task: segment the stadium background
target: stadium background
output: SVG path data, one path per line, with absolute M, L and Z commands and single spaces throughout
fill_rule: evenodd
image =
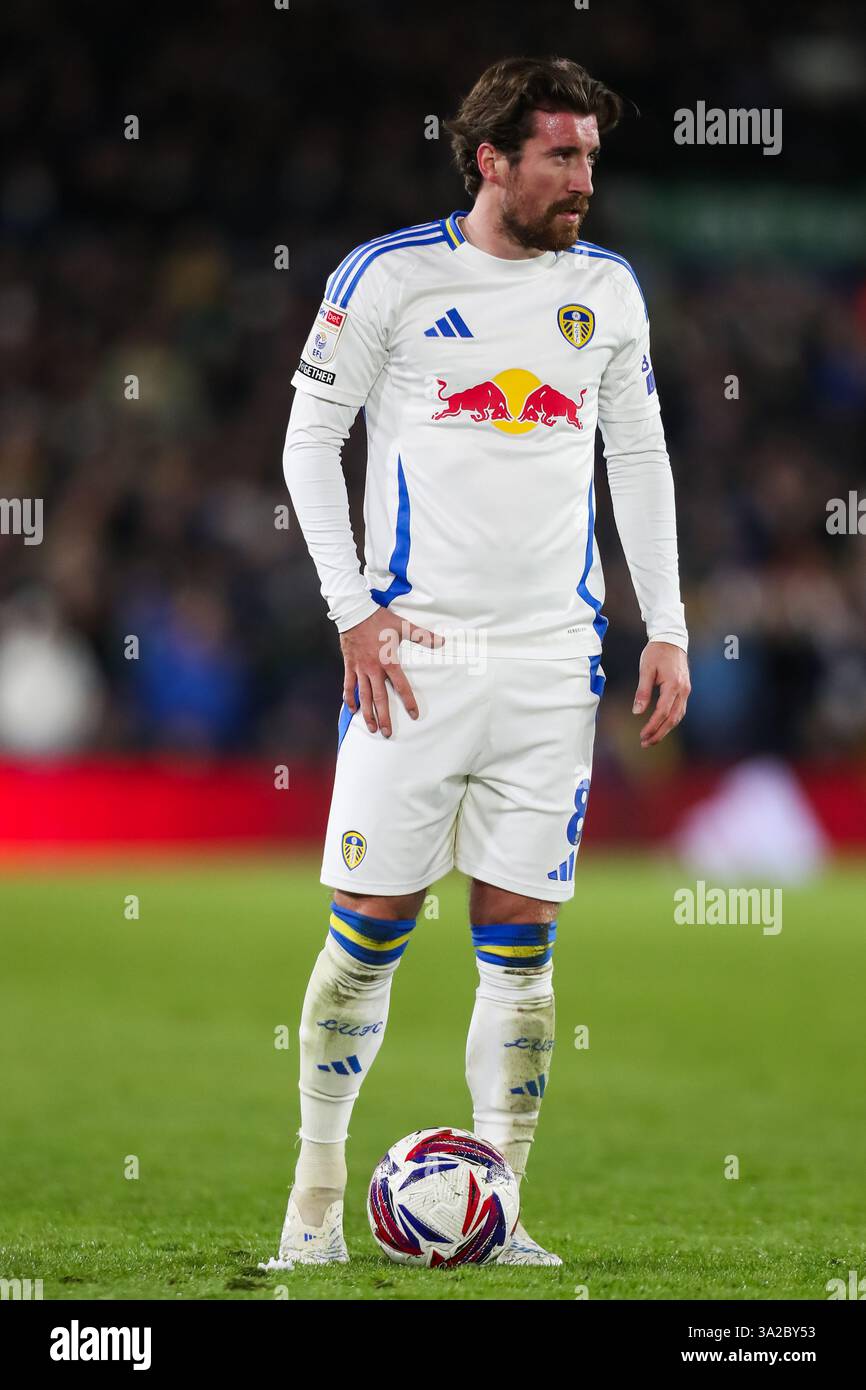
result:
M 863 963 L 857 922 L 866 821 L 866 558 L 862 536 L 828 534 L 826 502 L 863 486 L 866 385 L 866 200 L 861 155 L 866 133 L 866 58 L 855 5 L 631 4 L 439 5 L 319 3 L 72 7 L 10 0 L 2 19 L 0 341 L 0 497 L 44 497 L 43 544 L 0 535 L 0 838 L 10 1054 L 20 1063 L 10 1102 L 17 1135 L 61 1207 L 71 1188 L 48 1176 L 43 1108 L 81 1101 L 88 1083 L 58 1066 L 52 1041 L 33 1042 L 34 1020 L 51 1018 L 92 1071 L 90 1100 L 106 1120 L 77 1135 L 81 1170 L 97 1160 L 113 1105 L 147 1106 L 154 1074 L 171 1078 L 170 1049 L 188 1046 L 182 1018 L 221 1019 L 239 966 L 247 985 L 245 1027 L 295 1016 L 325 922 L 315 854 L 327 807 L 342 681 L 338 647 L 298 525 L 276 531 L 273 508 L 287 501 L 280 459 L 295 364 L 328 273 L 350 247 L 384 231 L 467 206 L 445 139 L 425 139 L 427 117 L 446 118 L 487 62 L 514 52 L 574 55 L 636 106 L 605 144 L 585 236 L 629 257 L 651 307 L 654 360 L 677 489 L 681 564 L 694 688 L 686 721 L 658 750 L 641 754 L 630 708 L 643 634 L 599 470 L 599 540 L 607 578 L 606 689 L 574 917 L 600 931 L 564 959 L 603 969 L 615 918 L 617 953 L 635 952 L 674 1016 L 670 966 L 683 969 L 680 943 L 643 958 L 638 918 L 670 915 L 669 885 L 636 849 L 670 849 L 691 807 L 706 812 L 685 861 L 699 872 L 708 827 L 746 827 L 727 860 L 707 854 L 709 869 L 740 882 L 784 882 L 819 871 L 828 847 L 850 856 L 789 900 L 802 954 L 782 979 L 722 948 L 716 996 L 694 981 L 704 1003 L 773 997 L 776 1022 L 795 1029 L 817 968 L 814 922 L 837 932 L 834 978 L 821 997 L 841 1051 L 857 1042 L 844 985 Z M 834 1137 L 839 1164 L 863 1139 L 847 1109 L 846 1073 L 830 1050 L 778 1056 L 783 1092 Z M 783 150 L 676 145 L 672 112 L 702 100 L 709 106 L 783 108 Z M 158 903 L 162 965 L 128 960 L 108 924 L 128 892 Z M 142 869 L 133 849 L 172 842 L 221 846 L 218 868 Z M 270 1179 L 286 1155 L 272 1073 L 254 1096 Z M 244 1128 L 255 1050 L 239 1043 L 224 1136 Z M 370 1161 L 408 1116 L 382 1090 L 370 1094 Z M 136 1009 L 155 1050 L 127 1068 L 105 1051 Z M 359 420 L 345 457 L 360 543 L 364 442 Z M 459 891 L 445 885 L 440 936 L 467 943 Z M 406 983 L 403 1027 L 445 1028 Z M 410 1048 L 381 1062 L 383 1083 L 411 1087 Z M 628 1076 L 644 1001 L 632 978 L 634 1029 L 613 1069 Z M 706 1098 L 698 1045 L 680 1099 L 689 1107 Z M 768 1021 L 755 1017 L 739 1039 L 743 1058 L 766 1049 Z M 756 1118 L 767 1077 L 744 1070 L 736 1082 Z M 40 1251 L 69 1274 L 80 1232 L 70 1228 L 67 1245 Z M 96 1227 L 106 1208 L 82 1177 L 77 1199 Z M 185 1103 L 190 1114 L 208 1114 L 204 1065 Z M 208 960 L 208 987 L 192 1005 L 178 971 L 196 980 Z M 274 1192 L 256 1199 L 256 1228 L 271 1232 Z M 261 869 L 229 851 L 278 845 Z M 122 843 L 127 858 L 94 870 L 92 854 Z M 650 1082 L 638 1074 L 620 1088 L 626 1110 Z M 599 1084 L 598 1125 L 609 1121 L 610 1076 Z M 674 1052 L 660 1053 L 652 1085 L 663 1086 Z M 191 1133 L 159 1113 L 181 1150 Z M 250 1189 L 244 1165 L 234 1176 L 239 1207 Z M 801 1135 L 784 1105 L 775 1132 Z M 127 114 L 140 117 L 140 139 L 122 138 Z M 128 374 L 140 376 L 141 399 L 123 398 Z M 240 926 L 259 973 L 233 946 Z M 429 935 L 426 968 L 446 970 Z M 289 789 L 274 788 L 274 766 L 289 767 Z M 290 269 L 274 269 L 277 245 L 289 247 Z M 138 661 L 123 656 L 129 633 L 141 642 Z M 250 1240 L 249 1218 L 238 1216 L 237 1243 Z M 724 398 L 729 375 L 739 378 L 739 400 Z M 739 659 L 725 659 L 728 636 L 739 637 Z M 214 1177 L 207 1212 L 226 1196 Z M 828 1093 L 841 1108 L 818 1118 Z M 22 1212 L 34 1197 L 21 1176 Z

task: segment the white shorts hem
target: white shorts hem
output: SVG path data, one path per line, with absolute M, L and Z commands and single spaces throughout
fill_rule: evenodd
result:
M 448 874 L 454 867 L 453 862 L 449 862 L 436 869 L 432 870 L 427 874 L 406 884 L 371 884 L 365 881 L 345 876 L 327 875 L 323 867 L 319 882 L 328 887 L 365 896 L 400 896 L 426 888 Z
M 564 882 L 560 880 L 546 880 L 543 888 L 538 884 L 532 884 L 513 879 L 493 869 L 487 869 L 478 866 L 470 867 L 464 862 L 458 860 L 456 864 L 457 869 L 469 877 L 502 889 L 535 899 L 558 902 L 568 902 L 574 895 L 574 882 Z

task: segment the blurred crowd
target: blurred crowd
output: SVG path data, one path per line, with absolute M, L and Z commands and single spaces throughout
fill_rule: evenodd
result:
M 717 263 L 637 240 L 605 199 L 606 174 L 657 197 L 661 180 L 709 180 L 707 154 L 673 145 L 669 115 L 677 104 L 782 105 L 787 117 L 782 155 L 717 150 L 716 176 L 747 188 L 854 187 L 846 144 L 830 134 L 841 118 L 863 122 L 864 63 L 847 6 L 785 6 L 786 35 L 741 0 L 715 7 L 621 4 L 575 11 L 541 0 L 527 13 L 484 3 L 468 13 L 293 0 L 289 11 L 226 2 L 181 10 L 11 4 L 3 20 L 6 71 L 0 82 L 0 124 L 7 153 L 0 189 L 0 498 L 43 497 L 45 537 L 39 546 L 0 534 L 0 748 L 22 753 L 126 750 L 271 753 L 294 759 L 333 754 L 341 685 L 339 649 L 298 524 L 274 525 L 287 500 L 280 461 L 294 368 L 329 271 L 354 243 L 467 205 L 444 140 L 425 140 L 425 117 L 447 116 L 486 63 L 511 52 L 568 52 L 641 109 L 609 139 L 584 235 L 631 258 L 650 302 L 654 362 L 677 487 L 681 562 L 695 689 L 688 716 L 666 757 L 845 756 L 866 752 L 866 537 L 827 533 L 827 501 L 866 487 L 866 262 L 731 256 Z M 599 538 L 607 579 L 603 740 L 625 759 L 635 745 L 629 712 L 643 633 L 605 495 L 599 467 Z M 364 443 L 359 419 L 344 458 L 360 546 Z M 123 138 L 128 115 L 139 118 L 138 140 Z M 278 246 L 288 247 L 288 269 L 274 265 Z

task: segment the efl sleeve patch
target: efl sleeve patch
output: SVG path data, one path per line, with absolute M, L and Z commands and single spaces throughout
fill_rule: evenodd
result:
M 304 350 L 304 357 L 313 365 L 320 366 L 330 361 L 333 357 L 347 317 L 347 311 L 330 304 L 327 300 L 323 300 Z
M 339 403 L 363 405 L 388 358 L 387 332 L 383 320 L 387 298 L 373 277 L 367 274 L 360 283 L 349 310 L 326 296 L 321 303 L 309 332 L 293 383 L 296 387 L 300 382 L 314 394 L 323 394 Z

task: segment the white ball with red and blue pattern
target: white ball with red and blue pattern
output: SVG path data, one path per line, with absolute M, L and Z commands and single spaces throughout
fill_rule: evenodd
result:
M 377 1164 L 372 1176 L 368 1196 L 368 1216 L 375 1241 L 393 1262 L 431 1267 L 450 1267 L 472 1263 L 490 1263 L 507 1245 L 519 1217 L 519 1183 L 504 1157 L 491 1144 L 464 1130 L 442 1127 L 417 1131 L 394 1144 Z

